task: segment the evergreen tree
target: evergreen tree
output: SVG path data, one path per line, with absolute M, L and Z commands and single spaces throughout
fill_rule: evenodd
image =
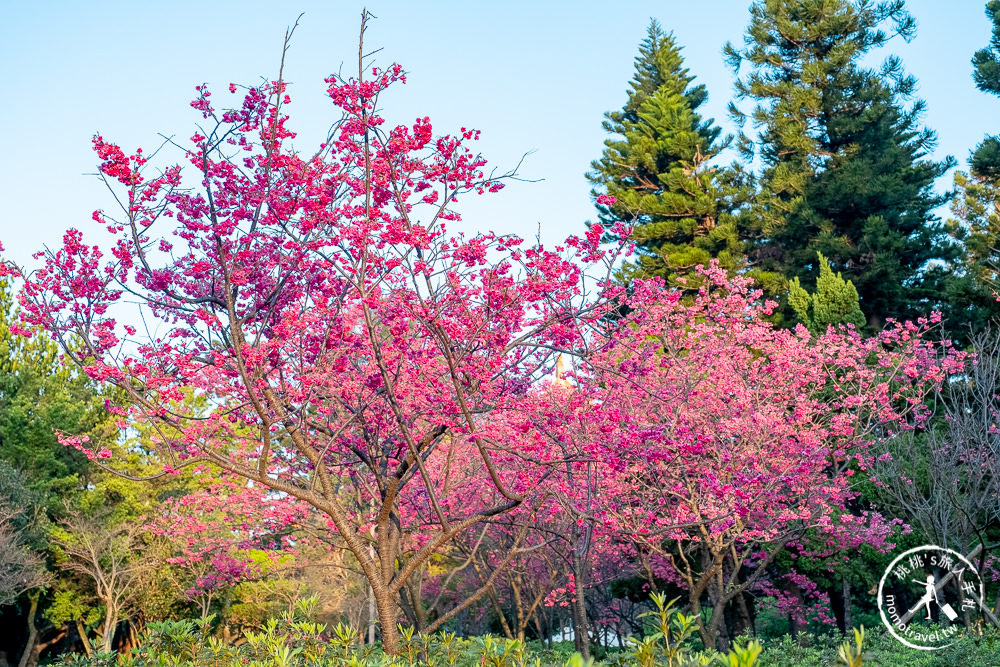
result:
M 951 332 L 962 342 L 972 330 L 978 330 L 987 325 L 1000 309 L 997 302 L 1000 297 L 1000 179 L 973 175 L 960 171 L 954 177 L 955 188 L 951 208 L 954 217 L 948 221 L 952 236 L 965 247 L 961 260 L 950 265 L 951 278 L 948 283 L 949 291 L 946 314 L 954 325 Z
M 970 331 L 978 330 L 989 323 L 1000 310 L 997 301 L 1000 294 L 1000 182 L 1000 137 L 988 135 L 970 154 L 969 172 L 958 171 L 953 178 L 955 187 L 951 204 L 952 217 L 949 221 L 950 233 L 965 251 L 958 260 L 949 266 L 948 294 L 944 310 L 953 323 L 952 332 L 962 343 Z M 979 90 L 1000 96 L 1000 0 L 992 0 L 986 4 L 986 13 L 993 25 L 992 37 L 988 46 L 978 51 L 972 59 L 974 80 Z
M 27 338 L 11 331 L 18 318 L 9 286 L 0 282 L 0 459 L 26 472 L 28 484 L 32 489 L 53 494 L 49 499 L 57 513 L 66 494 L 81 488 L 87 482 L 80 479 L 89 468 L 87 459 L 82 453 L 59 443 L 57 433 L 82 434 L 90 432 L 93 438 L 101 437 L 94 430 L 108 418 L 102 398 L 98 396 L 88 378 L 70 369 L 63 361 L 56 343 L 42 334 Z
M 972 60 L 974 80 L 978 89 L 985 92 L 1000 96 L 1000 0 L 990 0 L 986 6 L 986 14 L 993 25 L 992 35 L 989 45 L 975 53 Z M 987 136 L 974 151 L 970 162 L 974 176 L 995 179 L 1000 178 L 1000 136 Z
M 759 133 L 759 155 L 763 167 L 757 212 L 762 237 L 750 257 L 761 269 L 778 272 L 813 287 L 822 267 L 816 260 L 818 251 L 855 286 L 871 325 L 879 328 L 887 317 L 902 318 L 923 314 L 941 303 L 944 289 L 938 275 L 926 272 L 929 262 L 954 259 L 957 251 L 943 224 L 932 212 L 947 199 L 933 192 L 934 181 L 954 164 L 951 158 L 940 162 L 926 159 L 937 137 L 919 124 L 923 102 L 905 106 L 915 90 L 916 80 L 903 72 L 899 59 L 891 57 L 878 69 L 865 68 L 861 62 L 869 52 L 886 44 L 895 35 L 911 38 L 916 26 L 901 0 L 755 0 L 743 49 L 726 45 L 727 58 L 736 71 L 746 62 L 751 68 L 737 83 L 737 96 L 757 102 L 750 116 Z M 754 145 L 744 137 L 740 146 L 750 156 Z M 741 123 L 747 117 L 733 104 L 732 113 Z
M 593 162 L 588 178 L 594 186 L 593 196 L 606 193 L 616 198 L 614 205 L 598 204 L 600 222 L 608 229 L 619 221 L 634 225 L 632 238 L 638 245 L 638 262 L 626 267 L 624 276 L 661 276 L 670 283 L 717 258 L 723 267 L 734 271 L 743 265 L 743 245 L 736 211 L 747 192 L 744 175 L 737 168 L 714 166 L 713 161 L 729 142 L 712 119 L 703 119 L 697 110 L 708 99 L 705 85 L 694 85 L 675 39 L 654 20 L 650 25 L 635 62 L 635 74 L 623 109 L 606 113 L 603 128 L 613 136 L 606 140 L 602 158 Z
M 834 273 L 827 259 L 819 252 L 820 274 L 816 282 L 816 292 L 812 294 L 802 287 L 798 278 L 792 278 L 789 287 L 789 302 L 801 322 L 814 334 L 825 333 L 830 325 L 850 324 L 859 329 L 865 325 L 866 321 L 859 305 L 859 296 L 852 282 L 843 279 L 841 273 Z

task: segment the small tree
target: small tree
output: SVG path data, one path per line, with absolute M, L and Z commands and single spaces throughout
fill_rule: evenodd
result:
M 178 575 L 177 586 L 187 600 L 197 602 L 202 618 L 210 616 L 213 602 L 221 600 L 224 609 L 220 619 L 224 629 L 228 622 L 225 609 L 235 587 L 242 581 L 258 579 L 284 562 L 292 560 L 289 536 L 296 526 L 306 523 L 309 518 L 304 505 L 290 498 L 277 496 L 266 489 L 247 487 L 244 479 L 206 469 L 192 480 L 197 486 L 188 492 L 165 500 L 153 509 L 154 516 L 144 518 L 150 532 L 162 538 L 166 564 L 173 566 Z M 300 542 L 306 538 L 300 533 L 296 540 Z
M 151 566 L 144 558 L 143 529 L 138 523 L 118 520 L 107 512 L 90 512 L 75 510 L 50 532 L 58 567 L 78 578 L 83 589 L 88 591 L 99 608 L 100 620 L 95 630 L 100 640 L 99 649 L 105 652 L 111 652 L 119 623 L 136 611 L 137 584 L 144 570 Z M 89 639 L 81 632 L 81 640 L 87 643 Z
M 844 280 L 840 272 L 834 273 L 829 263 L 822 253 L 818 253 L 820 272 L 816 282 L 816 294 L 810 294 L 801 285 L 797 277 L 791 280 L 788 300 L 798 318 L 813 334 L 824 334 L 830 325 L 850 324 L 859 329 L 865 325 L 866 321 L 859 305 L 858 293 L 850 281 Z
M 0 606 L 13 604 L 23 593 L 46 585 L 49 580 L 44 557 L 39 549 L 44 549 L 44 533 L 47 520 L 40 495 L 26 488 L 23 482 L 23 473 L 0 460 Z
M 21 656 L 19 667 L 26 667 L 33 657 L 37 663 L 38 630 L 36 624 L 40 598 L 44 588 L 51 583 L 52 578 L 46 567 L 45 556 L 30 547 L 25 538 L 26 526 L 20 524 L 26 512 L 23 508 L 12 508 L 0 504 L 0 607 L 15 603 L 23 594 L 28 594 L 28 609 L 27 613 L 28 637 Z

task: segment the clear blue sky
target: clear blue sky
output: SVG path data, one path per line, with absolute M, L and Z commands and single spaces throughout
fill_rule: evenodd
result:
M 208 81 L 222 95 L 228 82 L 251 83 L 276 75 L 284 29 L 304 12 L 285 70 L 292 85 L 292 127 L 300 131 L 299 147 L 309 150 L 334 117 L 324 93 L 323 77 L 342 66 L 354 70 L 361 2 L 339 0 L 286 2 L 179 0 L 170 3 L 40 1 L 7 3 L 0 27 L 0 65 L 8 97 L 2 113 L 3 158 L 0 162 L 0 238 L 12 259 L 30 265 L 29 253 L 57 241 L 68 226 L 81 227 L 102 244 L 107 234 L 89 220 L 92 209 L 113 207 L 97 180 L 84 174 L 95 170 L 89 139 L 97 130 L 127 150 L 157 146 L 159 132 L 189 137 L 199 116 L 187 106 L 197 84 Z M 683 43 L 689 68 L 709 89 L 708 113 L 730 128 L 725 112 L 734 79 L 719 55 L 726 40 L 741 41 L 750 0 L 662 0 L 658 2 L 397 2 L 373 0 L 366 5 L 377 17 L 367 35 L 367 48 L 383 47 L 377 63 L 400 62 L 409 73 L 409 83 L 383 99 L 390 120 L 406 123 L 426 114 L 440 131 L 469 126 L 483 130 L 481 151 L 498 168 L 511 168 L 524 152 L 535 151 L 522 168 L 523 176 L 544 181 L 512 184 L 502 193 L 462 204 L 466 229 L 482 228 L 533 236 L 539 228 L 549 244 L 577 231 L 594 214 L 583 174 L 602 149 L 602 112 L 622 105 L 634 55 L 650 18 L 655 17 Z M 901 55 L 908 70 L 920 79 L 919 95 L 928 101 L 927 124 L 939 133 L 938 155 L 954 154 L 962 164 L 985 132 L 1000 132 L 1000 100 L 979 93 L 972 84 L 969 61 L 973 52 L 987 43 L 990 28 L 983 12 L 985 0 L 910 0 L 909 5 L 921 28 L 911 44 L 896 40 L 887 51 Z

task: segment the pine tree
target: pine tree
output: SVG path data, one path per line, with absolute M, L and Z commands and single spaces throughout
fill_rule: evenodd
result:
M 608 229 L 619 221 L 634 225 L 632 239 L 637 243 L 638 261 L 625 269 L 625 276 L 661 276 L 671 284 L 693 272 L 694 268 L 717 258 L 722 266 L 734 271 L 743 265 L 743 241 L 736 211 L 747 192 L 744 174 L 734 167 L 716 167 L 714 160 L 729 143 L 712 119 L 703 119 L 697 111 L 707 98 L 705 85 L 695 85 L 672 34 L 665 34 L 655 19 L 650 25 L 635 62 L 635 74 L 623 109 L 606 113 L 603 128 L 613 136 L 606 140 L 602 158 L 593 162 L 588 178 L 594 186 L 593 195 L 608 193 L 617 200 L 612 206 L 598 204 L 600 222 Z
M 926 158 L 937 137 L 919 124 L 924 104 L 918 100 L 907 106 L 917 85 L 914 78 L 905 74 L 898 58 L 891 57 L 880 67 L 872 70 L 860 64 L 865 56 L 898 35 L 908 39 L 915 34 L 915 23 L 901 0 L 755 0 L 743 49 L 726 45 L 727 58 L 737 72 L 745 62 L 751 68 L 737 83 L 737 96 L 757 103 L 749 116 L 759 132 L 757 143 L 763 168 L 756 212 L 762 238 L 749 255 L 760 269 L 774 271 L 813 287 L 822 265 L 816 262 L 818 251 L 856 287 L 870 324 L 877 328 L 889 317 L 899 319 L 924 314 L 942 302 L 944 286 L 924 269 L 935 260 L 950 261 L 958 252 L 943 224 L 932 212 L 947 199 L 933 192 L 933 183 L 953 165 L 953 159 L 937 162 Z M 750 156 L 756 147 L 744 136 L 740 146 Z M 748 117 L 733 104 L 730 111 L 741 123 Z
M 75 449 L 60 444 L 58 434 L 90 434 L 95 441 L 102 433 L 96 428 L 109 418 L 104 406 L 103 396 L 99 396 L 86 376 L 72 371 L 62 359 L 56 343 L 47 337 L 39 334 L 26 338 L 11 331 L 18 317 L 11 289 L 6 282 L 0 281 L 0 460 L 24 471 L 29 488 L 49 494 L 57 512 L 63 500 L 87 483 L 79 478 L 86 475 L 89 467 L 86 457 Z
M 960 260 L 948 267 L 950 271 L 949 291 L 945 313 L 949 321 L 955 323 L 951 328 L 954 336 L 962 342 L 971 330 L 979 330 L 995 317 L 1000 308 L 997 302 L 1000 297 L 1000 178 L 990 178 L 958 171 L 954 178 L 955 189 L 951 207 L 953 217 L 948 222 L 953 237 L 963 245 L 964 252 Z
M 789 287 L 789 302 L 801 322 L 814 334 L 824 334 L 830 325 L 851 325 L 859 329 L 865 325 L 866 321 L 859 305 L 859 296 L 853 284 L 842 277 L 841 273 L 834 273 L 827 259 L 819 252 L 820 274 L 816 282 L 816 292 L 812 294 L 802 287 L 798 278 L 792 278 Z
M 1000 137 L 987 135 L 971 153 L 968 172 L 958 171 L 954 177 L 954 191 L 951 206 L 952 217 L 948 222 L 951 234 L 964 250 L 960 258 L 949 266 L 948 293 L 944 309 L 948 320 L 954 323 L 951 330 L 961 344 L 968 333 L 988 325 L 1000 310 L 997 300 L 1000 295 Z M 976 52 L 972 59 L 974 82 L 981 91 L 1000 96 L 1000 0 L 992 0 L 986 4 L 986 14 L 993 25 L 992 37 L 988 46 Z
M 1000 96 L 1000 0 L 990 0 L 986 6 L 986 14 L 993 25 L 992 35 L 989 45 L 975 53 L 972 60 L 974 80 L 978 90 Z M 970 162 L 973 174 L 980 178 L 1000 179 L 1000 136 L 987 136 L 974 151 Z

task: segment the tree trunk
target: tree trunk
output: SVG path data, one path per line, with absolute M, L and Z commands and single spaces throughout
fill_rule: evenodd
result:
M 113 650 L 113 645 L 118 623 L 118 616 L 117 612 L 113 612 L 109 609 L 104 628 L 104 634 L 102 637 L 102 652 L 109 653 Z
M 756 637 L 755 618 L 755 609 L 753 601 L 745 592 L 741 592 L 737 597 L 738 614 L 742 628 L 740 634 L 744 630 L 749 630 L 752 635 Z
M 207 592 L 201 597 L 201 620 L 204 621 L 208 617 L 212 601 L 214 597 L 213 593 Z
M 371 645 L 375 643 L 375 630 L 377 619 L 377 614 L 374 593 L 371 585 L 369 582 L 368 589 L 368 612 L 369 616 L 368 631 L 368 644 Z
M 696 616 L 698 625 L 697 629 L 699 636 L 705 648 L 708 649 L 714 647 L 715 643 L 715 638 L 710 635 L 703 618 L 700 594 L 689 590 L 688 597 L 691 610 L 691 615 Z
M 399 651 L 399 631 L 397 626 L 398 612 L 395 596 L 386 588 L 380 585 L 377 589 L 373 585 L 373 594 L 381 628 L 382 649 L 388 655 L 396 655 Z
M 572 617 L 574 632 L 574 642 L 576 651 L 581 654 L 585 661 L 590 658 L 589 631 L 584 590 L 584 555 L 580 553 L 580 549 L 574 547 L 573 552 L 574 588 L 574 601 L 572 605 Z
M 36 654 L 37 646 L 38 633 L 35 621 L 38 608 L 41 591 L 37 590 L 29 594 L 30 605 L 27 620 L 27 624 L 29 632 L 26 645 L 19 662 L 19 667 L 28 667 L 30 658 L 34 655 L 33 663 L 37 665 L 38 657 Z
M 726 616 L 726 609 L 728 601 L 725 589 L 725 581 L 723 569 L 726 554 L 712 552 L 706 545 L 702 550 L 702 574 L 701 581 L 705 583 L 696 593 L 700 595 L 702 591 L 707 592 L 711 611 L 708 624 L 700 620 L 701 637 L 706 648 L 714 648 L 724 653 L 728 652 L 731 647 L 731 642 L 727 631 Z
M 220 624 L 221 636 L 224 642 L 228 644 L 232 643 L 233 639 L 232 631 L 230 622 L 232 602 L 232 588 L 227 587 L 223 599 L 221 614 L 222 618 Z
M 748 632 L 755 636 L 754 618 L 747 600 L 748 596 L 742 590 L 732 594 L 733 589 L 739 589 L 743 584 L 740 572 L 736 570 L 734 558 L 728 558 L 726 562 L 730 563 L 729 569 L 730 575 L 728 585 L 725 579 L 725 568 L 720 576 L 720 585 L 731 590 L 724 591 L 722 597 L 724 601 L 726 634 L 732 641 Z
M 546 635 L 544 631 L 542 622 L 539 617 L 537 610 L 532 612 L 532 620 L 534 623 L 538 634 L 538 638 L 544 647 L 546 640 Z
M 842 594 L 844 602 L 844 620 L 846 629 L 845 634 L 849 635 L 853 627 L 852 602 L 851 585 L 847 577 L 845 576 L 842 581 Z
M 522 642 L 524 641 L 525 625 L 523 602 L 521 594 L 521 579 L 519 574 L 511 577 L 511 586 L 516 617 L 516 626 L 517 628 L 516 639 Z
M 408 582 L 399 590 L 399 606 L 405 618 L 405 623 L 414 628 L 417 633 L 421 632 L 422 628 L 416 616 L 416 611 L 410 601 L 411 596 L 410 583 Z
M 76 628 L 84 649 L 84 652 L 87 657 L 92 657 L 93 651 L 83 623 L 81 619 L 76 619 Z
M 369 580 L 368 585 L 368 633 L 367 642 L 369 646 L 375 643 L 376 630 L 375 629 L 377 618 L 377 612 L 373 588 Z M 368 547 L 368 555 L 374 562 L 376 559 L 376 553 L 374 545 L 376 541 L 376 528 L 373 524 L 370 529 L 370 534 L 372 541 Z
M 715 637 L 715 647 L 721 652 L 725 654 L 731 650 L 733 642 L 726 619 L 726 611 L 727 603 L 724 601 L 720 603 L 713 601 L 713 610 L 709 625 L 709 633 Z
M 401 591 L 401 597 L 406 597 L 403 595 L 404 589 L 408 594 L 408 601 L 413 613 L 414 627 L 417 632 L 422 632 L 428 625 L 426 611 L 423 606 L 422 597 L 422 587 L 423 569 L 419 568 L 408 580 L 405 587 Z
M 800 645 L 805 645 L 806 639 L 804 632 L 800 632 L 800 625 L 796 610 L 793 610 L 789 617 L 791 625 L 790 632 L 792 638 L 797 640 Z M 801 609 L 804 605 L 802 591 L 796 583 L 790 581 L 789 586 L 789 594 L 798 602 L 797 609 Z M 807 628 L 802 628 L 803 631 Z
M 831 585 L 826 591 L 829 597 L 831 609 L 832 609 L 839 633 L 846 636 L 850 633 L 850 627 L 847 621 L 845 600 L 843 592 L 843 580 L 841 586 Z

